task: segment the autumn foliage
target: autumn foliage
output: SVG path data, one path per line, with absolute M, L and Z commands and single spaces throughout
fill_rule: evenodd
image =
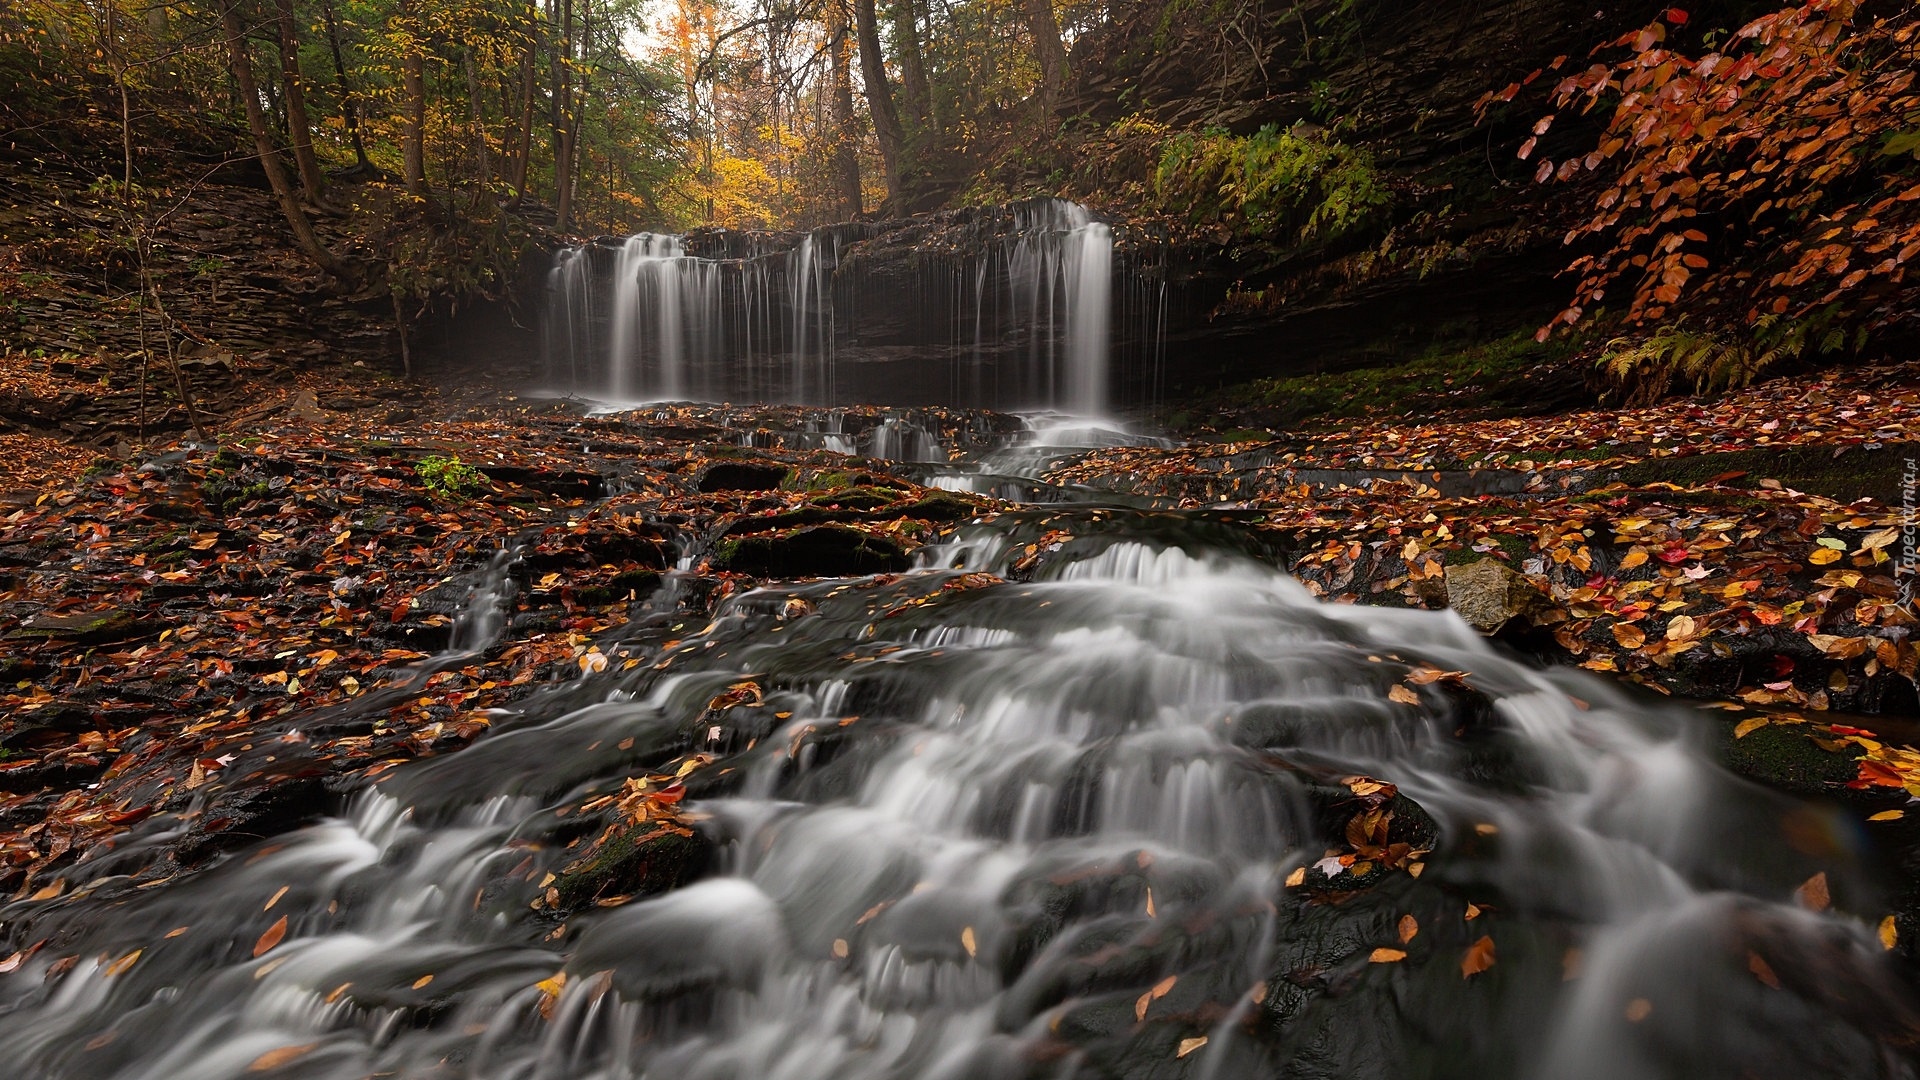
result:
M 1595 56 L 1626 53 L 1561 78 L 1550 95 L 1557 112 L 1539 118 L 1519 155 L 1528 159 L 1560 114 L 1611 109 L 1599 143 L 1586 153 L 1538 162 L 1538 182 L 1585 181 L 1595 187 L 1591 215 L 1574 225 L 1565 240 L 1593 248 L 1568 267 L 1580 279 L 1573 299 L 1548 328 L 1575 325 L 1610 301 L 1630 324 L 1657 324 L 1693 312 L 1715 325 L 1746 325 L 1776 340 L 1812 325 L 1825 335 L 1882 328 L 1914 314 L 1907 269 L 1920 251 L 1920 178 L 1914 167 L 1920 117 L 1914 65 L 1920 22 L 1905 3 L 1894 16 L 1868 18 L 1855 0 L 1814 0 L 1753 19 L 1710 50 L 1691 56 L 1669 40 L 1687 32 L 1688 13 L 1669 8 L 1657 22 L 1600 46 Z M 1481 107 L 1515 98 L 1525 84 L 1519 82 L 1482 100 Z

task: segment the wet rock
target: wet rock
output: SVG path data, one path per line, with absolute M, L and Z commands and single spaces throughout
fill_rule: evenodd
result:
M 723 541 L 712 562 L 715 569 L 779 578 L 847 576 L 906 571 L 911 563 L 901 546 L 892 540 L 836 525 L 800 528 L 783 534 L 744 536 Z
M 547 908 L 557 914 L 567 914 L 609 899 L 657 895 L 695 880 L 705 872 L 714 853 L 712 842 L 696 830 L 655 823 L 640 823 L 615 832 L 590 856 L 557 872 L 544 901 Z
M 177 862 L 191 866 L 221 852 L 286 832 L 327 814 L 338 801 L 328 788 L 325 776 L 317 770 L 307 775 L 282 775 L 257 778 L 244 786 L 219 792 L 172 849 Z
M 790 474 L 784 465 L 723 461 L 711 465 L 698 476 L 695 482 L 697 489 L 703 493 L 727 491 L 758 491 L 778 489 Z
M 1447 604 L 1470 625 L 1484 634 L 1495 634 L 1515 619 L 1531 619 L 1554 610 L 1551 601 L 1527 579 L 1494 558 L 1485 558 L 1469 564 L 1448 567 L 1444 573 Z
M 41 613 L 30 618 L 6 636 L 5 640 L 22 641 L 67 641 L 84 645 L 102 644 L 127 640 L 157 631 L 159 627 L 124 610 L 71 614 Z

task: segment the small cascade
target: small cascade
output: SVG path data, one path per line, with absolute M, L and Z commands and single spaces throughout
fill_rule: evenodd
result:
M 937 438 L 909 420 L 897 417 L 888 417 L 872 430 L 865 457 L 910 462 L 945 462 L 949 457 Z

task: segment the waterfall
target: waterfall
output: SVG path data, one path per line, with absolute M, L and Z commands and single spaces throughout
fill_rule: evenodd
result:
M 882 400 L 907 405 L 930 394 L 953 404 L 1062 409 L 1085 417 L 1105 414 L 1114 397 L 1115 231 L 1077 203 L 1042 199 L 934 223 L 947 235 L 940 243 L 918 239 L 923 222 L 828 227 L 801 234 L 751 234 L 709 230 L 681 236 L 647 233 L 565 249 L 554 256 L 545 329 L 548 379 L 555 388 L 620 402 L 689 398 L 811 403 Z M 895 262 L 875 276 L 859 263 L 891 229 L 913 238 L 886 249 Z M 842 352 L 859 362 L 836 368 Z

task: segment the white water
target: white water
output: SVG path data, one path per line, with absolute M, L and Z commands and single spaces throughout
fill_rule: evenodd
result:
M 266 1056 L 301 1048 L 289 1075 L 837 1080 L 1028 1076 L 1664 1078 L 1913 1075 L 1867 1034 L 1913 1016 L 1864 924 L 1786 905 L 1792 885 L 1823 868 L 1842 897 L 1866 895 L 1819 811 L 1747 789 L 1695 752 L 1686 717 L 1633 702 L 1596 680 L 1517 665 L 1448 615 L 1317 604 L 1286 576 L 1229 555 L 1135 537 L 1042 570 L 1043 577 L 893 606 L 937 590 L 951 571 L 761 590 L 728 600 L 659 673 L 648 663 L 533 699 L 468 751 L 396 770 L 357 797 L 355 811 L 176 883 L 35 921 L 33 904 L 4 912 L 35 936 L 67 926 L 72 939 L 0 979 L 0 1042 L 20 1077 L 241 1078 Z M 663 896 L 572 916 L 559 932 L 527 906 L 568 859 L 563 811 L 681 753 L 683 734 L 719 754 L 686 807 L 719 848 L 709 877 Z M 1441 834 L 1418 879 L 1401 870 L 1342 902 L 1310 902 L 1284 879 L 1326 855 L 1318 803 L 1354 774 L 1390 780 L 1437 820 Z M 1027 539 L 1006 527 L 972 526 L 932 560 L 1001 572 Z M 1474 696 L 1419 683 L 1411 706 L 1388 697 L 1416 662 L 1468 673 Z M 767 705 L 698 720 L 709 697 L 747 676 L 767 690 Z M 1465 981 L 1459 959 L 1483 933 L 1499 945 L 1495 967 Z M 286 942 L 254 959 L 251 944 L 278 912 L 292 915 Z M 1160 529 L 1170 517 L 1099 514 L 1113 527 Z M 1751 974 L 1752 955 L 1771 957 L 1781 990 Z M 46 974 L 61 952 L 82 956 L 66 976 Z M 1368 963 L 1384 947 L 1406 949 L 1402 962 Z M 118 975 L 108 965 L 138 947 L 144 954 Z M 537 985 L 565 972 L 557 1002 Z
M 626 404 L 688 398 L 820 403 L 871 398 L 859 371 L 836 368 L 841 332 L 835 297 L 842 256 L 839 233 L 827 228 L 772 247 L 756 238 L 749 257 L 718 259 L 690 256 L 684 237 L 647 233 L 627 237 L 596 272 L 593 246 L 561 250 L 550 276 L 545 337 L 552 388 Z M 995 401 L 999 406 L 1056 407 L 1089 417 L 1104 416 L 1112 405 L 1113 231 L 1076 203 L 1039 199 L 1012 209 L 1007 233 L 983 238 L 970 258 L 971 296 L 954 300 L 971 308 L 973 380 L 985 353 L 1010 354 Z M 919 301 L 898 281 L 855 298 L 897 322 Z M 921 328 L 932 344 L 945 340 L 944 329 Z M 944 385 L 922 373 L 893 377 Z

